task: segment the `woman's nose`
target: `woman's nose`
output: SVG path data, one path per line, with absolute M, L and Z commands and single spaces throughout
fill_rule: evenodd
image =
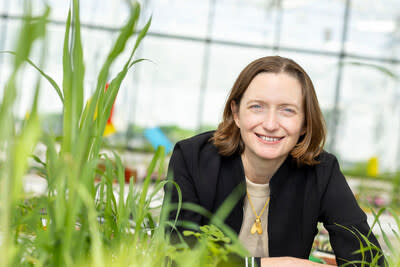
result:
M 267 113 L 265 119 L 264 117 L 263 126 L 264 128 L 269 131 L 273 131 L 278 129 L 279 127 L 278 118 L 276 113 L 272 111 L 271 111 Z

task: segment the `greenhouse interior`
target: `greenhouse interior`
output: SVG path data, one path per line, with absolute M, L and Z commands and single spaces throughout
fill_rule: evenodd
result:
M 0 0 L 0 266 L 273 266 L 400 266 L 400 1 L 395 0 L 126 0 Z M 277 125 L 276 132 L 288 131 L 283 124 L 295 121 L 296 116 L 318 116 L 320 108 L 324 123 L 309 132 L 310 118 L 303 119 L 303 130 L 269 178 L 273 182 L 289 157 L 295 157 L 292 151 L 309 136 L 325 127 L 326 138 L 317 140 L 321 164 L 295 167 L 293 171 L 316 170 L 324 166 L 323 155 L 334 159 L 343 182 L 351 191 L 350 201 L 340 188 L 333 188 L 335 181 L 327 174 L 315 183 L 319 186 L 295 201 L 304 204 L 302 211 L 284 210 L 288 203 L 278 204 L 279 192 L 271 193 L 260 215 L 255 211 L 248 191 L 237 197 L 234 189 L 224 203 L 208 207 L 198 199 L 214 198 L 223 182 L 194 181 L 197 175 L 176 179 L 183 164 L 187 173 L 212 169 L 213 159 L 199 157 L 195 145 L 204 132 L 213 137 L 207 141 L 222 163 L 238 156 L 242 182 L 247 185 L 252 181 L 245 155 L 251 155 L 264 162 L 271 162 L 257 154 L 261 147 L 276 147 L 292 137 L 260 136 L 254 151 L 243 134 L 250 122 L 243 119 L 241 100 L 246 98 L 256 77 L 283 77 L 296 83 L 303 103 L 308 103 L 302 79 L 289 72 L 260 71 L 247 82 L 240 98 L 231 98 L 240 76 L 256 59 L 290 58 L 311 78 L 319 109 L 286 114 L 268 115 Z M 222 154 L 216 150 L 217 136 L 226 119 L 225 106 L 230 110 L 230 121 L 239 136 L 234 154 Z M 247 220 L 246 208 L 249 203 L 257 219 L 249 236 L 267 246 L 261 254 L 254 254 L 244 241 L 240 225 Z M 238 231 L 229 223 L 237 202 L 242 204 Z M 350 205 L 358 210 L 341 221 L 342 212 L 333 220 L 324 203 L 333 210 L 351 211 Z M 314 209 L 317 214 L 311 225 L 293 225 L 289 218 L 298 217 L 305 222 Z M 262 239 L 257 223 L 264 211 L 269 223 Z M 346 223 L 357 217 L 360 212 L 366 231 Z M 296 227 L 310 228 L 311 242 Z M 204 221 L 179 221 L 180 214 L 188 220 L 201 215 Z M 341 254 L 350 242 L 359 248 Z M 319 198 L 310 205 L 305 203 L 315 195 Z M 330 182 L 320 193 L 321 185 L 328 178 Z M 266 118 L 258 129 L 267 130 Z M 273 219 L 274 213 L 288 221 Z M 265 110 L 273 110 L 273 105 L 265 104 Z M 211 190 L 203 194 L 197 186 Z M 233 141 L 233 137 L 225 135 L 224 140 Z

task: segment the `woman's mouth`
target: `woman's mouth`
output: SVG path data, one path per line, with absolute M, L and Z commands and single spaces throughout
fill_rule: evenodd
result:
M 274 143 L 278 142 L 284 138 L 285 137 L 275 137 L 267 136 L 256 134 L 256 136 L 266 142 L 270 143 Z

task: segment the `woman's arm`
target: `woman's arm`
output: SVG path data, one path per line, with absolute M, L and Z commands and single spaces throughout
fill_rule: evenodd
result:
M 269 258 L 262 258 L 261 261 L 261 267 L 321 267 L 325 266 L 325 267 L 329 266 L 333 267 L 333 265 L 326 265 L 318 263 L 313 262 L 308 260 L 291 257 L 271 257 Z
M 193 182 L 193 179 L 189 165 L 190 165 L 185 158 L 182 150 L 178 142 L 174 148 L 171 158 L 169 162 L 168 173 L 168 179 L 174 181 L 179 187 L 181 194 L 182 199 L 182 203 L 190 203 L 199 204 L 199 200 L 197 196 Z M 172 183 L 170 183 L 165 186 L 164 190 L 165 190 L 164 206 L 169 202 L 168 204 L 177 204 L 179 201 L 179 196 L 178 191 Z M 200 224 L 201 220 L 201 214 L 188 210 L 183 209 L 179 211 L 178 221 L 187 221 L 192 222 L 196 224 Z M 171 210 L 168 217 L 172 221 L 176 219 L 177 210 Z M 181 227 L 177 227 L 181 229 Z
M 325 175 L 329 176 L 329 180 L 321 200 L 320 215 L 320 219 L 329 233 L 330 238 L 330 242 L 336 256 L 337 263 L 340 265 L 350 261 L 358 261 L 371 262 L 374 257 L 380 257 L 378 262 L 381 267 L 384 263 L 384 259 L 381 253 L 374 249 L 367 251 L 363 254 L 354 252 L 360 249 L 360 242 L 362 241 L 364 247 L 368 246 L 361 236 L 361 234 L 368 238 L 368 242 L 380 250 L 379 244 L 371 230 L 367 222 L 367 217 L 358 204 L 340 169 L 339 165 L 336 158 L 333 159 L 330 169 L 326 168 Z M 360 266 L 362 264 L 358 263 L 354 265 Z

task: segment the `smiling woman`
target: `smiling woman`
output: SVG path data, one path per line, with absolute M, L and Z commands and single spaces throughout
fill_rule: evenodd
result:
M 377 240 L 370 231 L 364 212 L 360 209 L 341 171 L 336 158 L 323 150 L 326 135 L 324 121 L 311 79 L 299 65 L 290 59 L 275 56 L 261 58 L 252 62 L 241 72 L 232 89 L 226 103 L 222 121 L 215 132 L 208 132 L 177 143 L 172 154 L 169 167 L 170 178 L 178 184 L 182 192 L 182 202 L 198 204 L 214 215 L 224 202 L 237 188 L 242 194 L 238 202 L 230 212 L 224 222 L 238 235 L 239 239 L 257 263 L 263 267 L 272 266 L 320 266 L 308 261 L 318 222 L 323 222 L 330 235 L 330 241 L 339 265 L 353 260 L 356 265 L 369 262 L 373 256 L 379 257 L 382 265 L 384 260 L 378 252 L 364 253 L 353 253 L 360 249 L 360 233 L 368 237 L 370 242 L 379 247 Z M 181 211 L 178 216 L 180 222 L 189 221 L 199 225 L 210 224 L 210 219 L 191 211 Z M 171 195 L 172 202 L 179 202 L 178 191 L 172 190 Z M 177 212 L 172 212 L 169 218 L 174 219 Z
M 236 126 L 240 129 L 240 135 L 242 140 L 245 145 L 245 149 L 241 155 L 244 166 L 255 164 L 257 168 L 247 167 L 255 171 L 252 175 L 246 174 L 249 179 L 258 183 L 266 183 L 276 170 L 271 168 L 272 173 L 266 175 L 265 171 L 262 171 L 261 175 L 257 175 L 258 166 L 272 166 L 279 167 L 297 143 L 301 134 L 305 133 L 304 124 L 304 116 L 301 84 L 294 78 L 286 74 L 277 74 L 264 72 L 256 75 L 249 85 L 242 98 L 239 104 L 232 100 L 231 105 L 232 112 Z

